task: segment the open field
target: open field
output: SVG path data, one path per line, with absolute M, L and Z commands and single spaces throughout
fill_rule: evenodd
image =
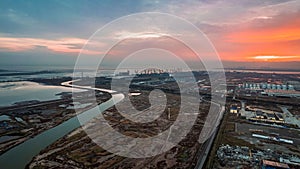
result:
M 84 166 L 88 168 L 108 168 L 106 167 L 115 168 L 172 168 L 177 167 L 186 168 L 190 168 L 196 164 L 198 158 L 195 156 L 201 145 L 198 142 L 199 135 L 203 124 L 203 118 L 205 118 L 207 110 L 209 109 L 209 104 L 201 103 L 203 105 L 200 108 L 198 117 L 194 125 L 186 137 L 170 150 L 166 152 L 153 157 L 137 159 L 122 157 L 111 153 L 100 147 L 91 140 L 81 128 L 77 129 L 72 133 L 54 143 L 33 159 L 28 168 L 40 168 L 44 167 L 51 168 L 67 166 L 70 168 L 79 168 Z M 159 118 L 152 122 L 142 124 L 144 125 L 133 123 L 127 120 L 121 120 L 124 118 L 118 114 L 115 108 L 111 108 L 106 111 L 103 114 L 105 118 L 115 130 L 125 135 L 132 137 L 136 137 L 147 138 L 156 135 L 158 131 L 166 130 L 176 119 L 176 109 L 171 109 L 171 117 L 169 121 L 166 110 Z M 89 129 L 93 124 L 101 122 L 96 119 L 86 125 Z M 101 135 L 100 128 L 99 130 L 95 124 L 95 128 L 92 130 Z M 167 94 L 171 96 L 175 102 L 178 96 L 171 94 Z M 115 140 L 103 140 L 103 142 L 112 142 Z M 135 104 L 141 103 L 143 102 L 140 101 Z

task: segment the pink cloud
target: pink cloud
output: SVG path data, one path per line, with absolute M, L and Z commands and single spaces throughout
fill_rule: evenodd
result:
M 132 54 L 137 51 L 145 49 L 153 48 L 154 49 L 160 49 L 168 51 L 186 61 L 190 61 L 199 60 L 199 58 L 196 53 L 183 43 L 179 41 L 166 36 L 157 37 L 151 36 L 150 38 L 147 34 L 146 39 L 143 35 L 143 37 L 136 37 L 136 36 L 128 38 L 122 41 L 116 45 L 109 51 L 108 50 L 107 56 L 111 58 L 112 59 L 122 59 Z M 200 57 L 202 57 L 206 59 L 208 59 L 210 55 L 214 55 L 216 53 L 199 53 Z M 149 57 L 153 59 L 162 59 L 160 58 L 164 56 L 154 56 L 149 53 Z
M 2 51 L 6 51 L 17 52 L 26 51 L 34 49 L 38 46 L 42 46 L 54 52 L 63 53 L 80 53 L 83 46 L 86 42 L 86 39 L 74 38 L 63 38 L 55 40 L 44 39 L 34 38 L 24 38 L 4 37 L 0 37 L 0 50 Z M 103 52 L 92 50 L 83 50 L 82 53 L 90 55 L 95 55 L 100 54 Z M 103 46 L 104 45 L 100 43 L 98 44 L 94 44 L 97 45 Z

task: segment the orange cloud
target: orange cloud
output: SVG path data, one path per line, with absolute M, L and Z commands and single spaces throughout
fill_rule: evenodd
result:
M 289 42 L 277 42 L 269 43 L 265 42 L 249 43 L 234 43 L 224 42 L 219 41 L 218 43 L 215 43 L 216 46 L 220 56 L 222 60 L 239 61 L 300 61 L 300 56 L 299 41 Z M 273 56 L 272 59 L 268 56 Z M 257 57 L 257 56 L 261 56 L 262 57 Z
M 296 59 L 300 57 L 298 56 L 255 56 L 248 58 L 251 59 L 261 61 L 278 61 L 278 60 L 280 61 L 284 59 Z
M 244 25 L 236 25 L 232 27 L 226 31 L 222 32 L 215 37 L 213 37 L 213 41 L 222 59 L 222 60 L 239 61 L 274 61 L 278 62 L 283 61 L 300 61 L 300 22 L 294 19 L 296 17 L 286 17 L 275 20 L 272 20 L 256 22 L 244 23 Z
M 262 30 L 256 31 L 258 30 L 246 30 L 246 31 L 230 33 L 229 35 L 226 35 L 226 41 L 236 43 L 271 43 L 275 41 L 289 41 L 296 40 L 300 39 L 300 28 L 282 28 L 276 29 L 270 29 Z

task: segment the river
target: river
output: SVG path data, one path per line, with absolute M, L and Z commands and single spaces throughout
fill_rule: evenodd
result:
M 80 127 L 81 123 L 85 123 L 89 121 L 104 111 L 120 101 L 124 98 L 124 95 L 119 93 L 114 94 L 115 91 L 104 89 L 79 86 L 73 86 L 76 88 L 97 90 L 112 93 L 112 98 L 105 102 L 74 117 L 66 121 L 55 127 L 45 131 L 30 139 L 18 145 L 6 152 L 0 156 L 0 169 L 24 169 L 26 166 L 32 159 L 35 156 L 42 150 L 57 140 L 61 138 L 75 129 Z M 71 86 L 70 82 L 62 83 L 66 86 Z
M 40 84 L 35 82 L 24 81 L 20 81 L 18 82 L 0 82 L 0 105 L 1 107 L 10 106 L 17 102 L 28 101 L 33 100 L 46 101 L 50 100 L 59 99 L 61 96 L 57 94 L 64 92 L 79 92 L 86 91 L 81 89 L 76 89 L 72 90 L 72 88 L 68 87 L 61 86 L 45 85 Z

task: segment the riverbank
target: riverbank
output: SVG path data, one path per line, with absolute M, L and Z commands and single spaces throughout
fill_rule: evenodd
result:
M 7 138 L 0 142 L 0 154 L 4 153 L 15 146 L 22 143 L 27 140 L 41 133 L 62 123 L 77 115 L 73 108 L 77 108 L 77 113 L 83 112 L 94 107 L 103 102 L 107 101 L 111 96 L 108 94 L 103 94 L 99 95 L 98 103 L 96 104 L 92 102 L 94 98 L 79 100 L 81 99 L 77 99 L 76 102 L 73 102 L 72 97 L 70 93 L 62 93 L 62 99 L 46 101 L 41 101 L 30 103 L 24 104 L 26 103 L 1 108 L 0 116 L 6 115 L 9 118 L 1 121 L 0 122 L 1 127 L 0 132 L 0 138 Z M 88 95 L 89 92 L 82 92 L 81 94 Z
M 13 119 L 23 119 L 22 126 L 14 127 L 15 132 L 23 132 L 24 136 L 14 140 L 6 141 L 1 148 L 2 152 L 0 159 L 1 167 L 10 168 L 24 168 L 26 164 L 30 161 L 32 157 L 45 147 L 74 129 L 80 126 L 80 124 L 75 116 L 83 112 L 93 109 L 98 109 L 98 105 L 107 102 L 107 100 L 111 99 L 111 94 L 103 92 L 87 90 L 83 92 L 73 94 L 67 93 L 61 93 L 61 99 L 42 102 L 35 102 L 28 104 L 22 104 L 9 107 L 1 108 L 1 113 L 9 116 L 13 122 L 4 121 L 5 124 L 18 123 L 17 121 L 13 121 Z M 19 156 L 20 161 L 17 164 L 10 161 Z M 11 134 L 11 131 L 2 133 L 2 137 Z

